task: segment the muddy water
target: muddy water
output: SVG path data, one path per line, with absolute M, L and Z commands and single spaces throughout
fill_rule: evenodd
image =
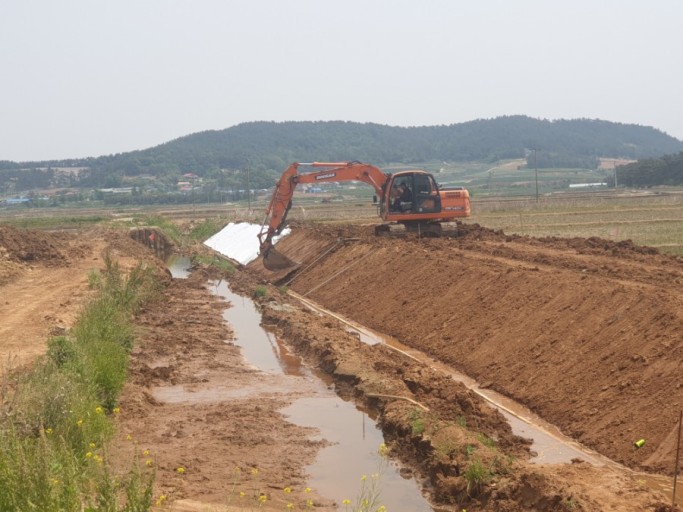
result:
M 242 348 L 246 360 L 263 372 L 289 376 L 292 389 L 282 389 L 284 393 L 295 394 L 295 388 L 308 390 L 308 397 L 299 399 L 281 411 L 290 421 L 298 425 L 318 428 L 319 438 L 329 441 L 330 445 L 321 450 L 314 464 L 307 468 L 309 476 L 308 485 L 321 494 L 341 503 L 345 498 L 354 502 L 364 484 L 367 488 L 375 482 L 373 475 L 380 475 L 376 480 L 381 493 L 380 503 L 386 506 L 388 510 L 410 510 L 416 512 L 427 512 L 433 510 L 423 497 L 415 480 L 403 478 L 400 473 L 400 468 L 379 457 L 378 450 L 383 441 L 382 433 L 365 411 L 360 410 L 352 403 L 343 401 L 331 390 L 329 380 L 305 367 L 299 358 L 290 352 L 277 337 L 261 328 L 261 316 L 254 303 L 249 299 L 233 293 L 226 282 L 213 283 L 212 291 L 232 304 L 224 313 L 224 318 L 232 327 L 235 337 L 234 343 Z M 182 390 L 169 390 L 166 399 L 173 400 L 175 395 L 186 398 Z M 213 390 L 211 394 L 214 398 L 217 391 Z M 231 393 L 226 389 L 226 397 Z
M 189 277 L 191 264 L 191 259 L 185 256 L 176 254 L 172 254 L 166 261 L 166 265 L 171 274 L 173 278 L 185 279 L 185 278 Z

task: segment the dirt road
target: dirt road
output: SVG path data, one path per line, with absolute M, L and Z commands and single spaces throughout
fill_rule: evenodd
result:
M 680 325 L 680 262 L 628 246 L 591 241 L 541 241 L 510 238 L 478 229 L 451 240 L 377 240 L 362 228 L 300 228 L 280 247 L 305 263 L 341 239 L 352 239 L 297 276 L 289 286 L 331 308 L 388 333 L 482 379 L 526 403 L 597 448 L 633 466 L 664 467 L 672 455 L 667 443 L 673 424 L 669 413 L 656 407 L 677 375 Z M 200 268 L 187 280 L 168 280 L 164 300 L 148 306 L 138 318 L 140 328 L 131 363 L 130 381 L 121 399 L 120 432 L 111 451 L 124 460 L 133 453 L 152 460 L 157 473 L 157 497 L 166 496 L 164 508 L 171 510 L 228 510 L 256 508 L 253 497 L 266 496 L 262 508 L 282 511 L 290 501 L 298 507 L 333 511 L 340 498 L 307 491 L 306 468 L 325 444 L 311 429 L 291 424 L 280 410 L 311 391 L 281 376 L 264 373 L 249 366 L 231 340 L 231 327 L 223 321 L 224 302 L 211 292 L 211 280 L 225 277 Z M 466 389 L 425 366 L 379 346 L 365 345 L 332 318 L 319 317 L 271 285 L 260 300 L 265 322 L 311 366 L 328 373 L 337 392 L 376 409 L 392 455 L 423 478 L 426 491 L 440 510 L 548 511 L 553 510 L 666 510 L 666 501 L 629 473 L 578 463 L 549 466 L 530 465 L 528 443 L 514 436 L 503 417 Z M 27 360 L 44 350 L 46 337 L 53 328 L 68 330 L 87 291 L 87 271 L 100 264 L 105 247 L 126 261 L 153 257 L 147 249 L 123 235 L 94 231 L 82 236 L 13 231 L 0 226 L 4 283 L 0 288 L 6 312 L 24 308 L 25 315 L 2 315 L 0 322 L 6 336 L 1 349 Z M 480 489 L 469 489 L 464 476 L 473 452 L 490 467 L 496 479 Z M 232 288 L 250 294 L 259 283 L 260 268 L 230 276 Z M 44 237 L 54 246 L 23 260 L 20 244 Z M 30 280 L 36 275 L 62 285 L 61 291 L 42 295 Z M 416 402 L 431 412 L 421 418 L 430 436 L 415 430 Z M 648 437 L 646 449 L 631 456 L 633 436 Z M 659 418 L 658 423 L 636 418 L 638 412 Z M 25 325 L 40 326 L 29 336 Z

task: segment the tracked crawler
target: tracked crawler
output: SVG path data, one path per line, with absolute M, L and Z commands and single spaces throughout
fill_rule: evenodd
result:
M 385 223 L 376 227 L 376 234 L 388 233 L 392 225 L 401 224 L 408 231 L 420 232 L 429 235 L 438 236 L 441 231 L 441 223 L 470 216 L 470 196 L 466 189 L 459 187 L 440 188 L 431 174 L 421 170 L 410 170 L 393 173 L 385 173 L 375 166 L 354 161 L 332 163 L 328 162 L 292 163 L 282 174 L 276 185 L 259 235 L 260 250 L 265 268 L 274 271 L 291 267 L 297 264 L 273 248 L 273 238 L 281 233 L 286 224 L 287 213 L 291 207 L 294 190 L 298 184 L 351 181 L 357 181 L 369 184 L 375 189 L 375 200 L 378 204 L 378 214 Z M 300 172 L 301 167 L 313 169 L 308 172 Z

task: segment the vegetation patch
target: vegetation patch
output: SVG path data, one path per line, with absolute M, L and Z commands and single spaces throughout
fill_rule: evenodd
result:
M 132 316 L 146 301 L 155 297 L 158 285 L 153 272 L 140 263 L 126 277 L 117 264 L 107 257 L 106 267 L 101 273 L 90 275 L 90 284 L 99 290 L 98 295 L 84 309 L 76 325 L 68 335 L 49 339 L 47 355 L 36 362 L 31 370 L 5 374 L 0 388 L 0 510 L 80 511 L 85 510 L 129 511 L 148 510 L 152 504 L 153 468 L 140 467 L 136 459 L 124 474 L 115 474 L 110 464 L 107 445 L 114 431 L 114 420 L 119 411 L 117 399 L 126 378 L 129 352 L 133 344 Z

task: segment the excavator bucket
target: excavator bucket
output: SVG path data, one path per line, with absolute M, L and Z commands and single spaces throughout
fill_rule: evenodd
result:
M 263 264 L 266 269 L 274 272 L 297 267 L 299 264 L 277 251 L 275 248 L 271 247 L 263 257 Z

